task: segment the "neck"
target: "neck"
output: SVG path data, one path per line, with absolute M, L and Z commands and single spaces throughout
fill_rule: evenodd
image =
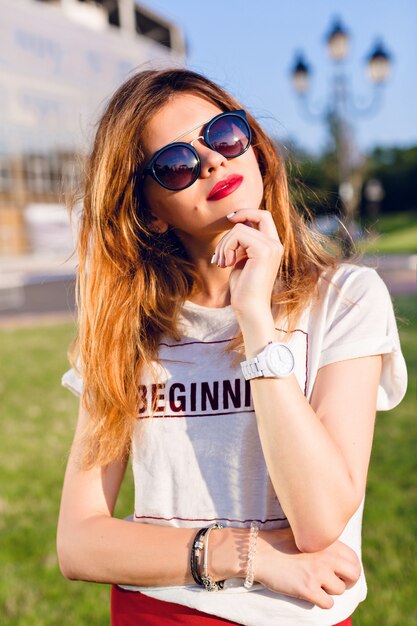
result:
M 199 259 L 195 260 L 195 266 L 200 278 L 201 283 L 201 287 L 200 291 L 194 294 L 191 299 L 195 303 L 204 306 L 216 308 L 227 306 L 230 304 L 230 298 L 229 279 L 231 268 L 220 268 L 210 263 L 212 252 L 210 258 Z
M 216 239 L 209 242 L 200 242 L 191 241 L 183 242 L 199 276 L 201 286 L 200 290 L 191 296 L 191 301 L 202 306 L 218 308 L 230 305 L 230 298 L 229 279 L 232 268 L 220 268 L 216 265 L 211 264 L 211 259 L 214 253 L 215 247 L 222 236 L 218 236 Z

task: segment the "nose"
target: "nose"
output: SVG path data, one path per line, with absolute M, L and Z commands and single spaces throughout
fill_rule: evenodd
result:
M 204 136 L 199 136 L 190 142 L 197 151 L 201 162 L 201 167 L 200 178 L 207 178 L 214 171 L 223 165 L 224 165 L 227 160 L 224 156 L 212 149 L 204 142 Z M 194 144 L 195 140 L 199 143 L 195 146 Z

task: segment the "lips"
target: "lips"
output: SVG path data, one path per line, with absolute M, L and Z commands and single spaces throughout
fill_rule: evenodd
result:
M 235 191 L 239 187 L 243 180 L 243 176 L 237 175 L 233 175 L 224 179 L 215 185 L 211 191 L 207 198 L 208 201 L 214 201 L 219 200 L 229 195 Z

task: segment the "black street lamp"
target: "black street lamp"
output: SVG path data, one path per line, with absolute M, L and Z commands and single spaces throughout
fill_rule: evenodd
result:
M 389 53 L 384 48 L 382 42 L 378 42 L 375 47 L 372 53 L 369 54 L 367 61 L 370 79 L 376 84 L 384 83 L 387 79 L 390 71 L 391 59 Z
M 310 71 L 309 67 L 305 61 L 303 56 L 300 52 L 296 58 L 296 59 L 292 73 L 292 79 L 294 87 L 296 91 L 300 96 L 305 94 L 309 88 Z
M 349 86 L 344 63 L 349 51 L 350 35 L 339 19 L 335 19 L 325 38 L 328 53 L 333 65 L 330 97 L 327 104 L 319 110 L 310 106 L 309 97 L 312 70 L 302 51 L 298 52 L 291 70 L 292 84 L 302 106 L 303 113 L 313 120 L 325 122 L 334 140 L 337 160 L 339 193 L 343 223 L 341 238 L 348 254 L 351 247 L 350 233 L 353 229 L 355 216 L 359 201 L 363 178 L 360 155 L 355 142 L 351 121 L 353 117 L 374 114 L 382 100 L 381 88 L 385 83 L 389 75 L 391 60 L 381 41 L 377 42 L 374 48 L 366 57 L 367 73 L 373 87 L 372 97 L 366 106 L 358 105 Z

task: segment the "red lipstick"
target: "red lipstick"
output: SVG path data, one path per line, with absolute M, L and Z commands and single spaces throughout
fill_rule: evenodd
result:
M 239 175 L 231 175 L 218 183 L 213 187 L 210 193 L 207 198 L 208 201 L 216 201 L 221 199 L 229 195 L 235 191 L 241 184 L 243 180 L 243 176 Z

